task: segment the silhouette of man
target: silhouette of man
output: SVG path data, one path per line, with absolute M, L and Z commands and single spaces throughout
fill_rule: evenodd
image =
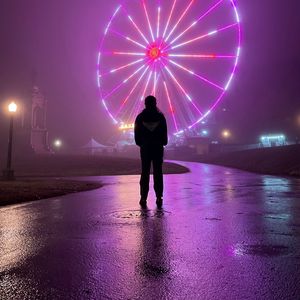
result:
M 153 166 L 154 188 L 156 196 L 156 202 L 157 206 L 162 206 L 163 188 L 163 178 L 162 169 L 164 150 L 164 146 L 166 146 L 168 142 L 167 125 L 166 120 L 162 112 L 157 107 L 157 102 L 155 96 L 147 96 L 145 99 L 145 109 L 136 117 L 134 132 L 136 145 L 140 146 L 140 151 L 142 167 L 140 182 L 140 206 L 146 206 L 149 189 L 150 172 L 151 162 Z

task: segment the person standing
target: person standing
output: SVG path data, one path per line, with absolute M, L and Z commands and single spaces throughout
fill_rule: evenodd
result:
M 156 196 L 156 203 L 158 207 L 162 207 L 163 197 L 163 177 L 162 168 L 164 152 L 164 146 L 166 146 L 168 142 L 167 123 L 164 115 L 157 107 L 157 101 L 155 97 L 150 95 L 145 98 L 145 109 L 136 117 L 134 129 L 135 144 L 140 147 L 141 163 L 142 166 L 140 182 L 140 206 L 146 206 L 149 189 L 150 173 L 151 165 L 152 163 L 153 168 L 154 188 Z

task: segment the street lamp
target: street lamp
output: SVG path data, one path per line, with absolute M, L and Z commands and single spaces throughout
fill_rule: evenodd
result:
M 13 126 L 14 114 L 16 113 L 17 109 L 17 105 L 16 103 L 12 101 L 8 106 L 8 110 L 10 114 L 10 120 L 9 133 L 8 148 L 7 161 L 7 165 L 5 170 L 3 170 L 3 179 L 6 180 L 13 180 L 15 179 L 14 175 L 14 171 L 11 167 L 12 156 L 12 152 L 13 132 Z
M 57 148 L 61 148 L 62 145 L 62 141 L 58 139 L 54 141 L 54 146 Z
M 228 130 L 223 130 L 222 135 L 224 138 L 228 139 L 231 135 L 230 131 Z

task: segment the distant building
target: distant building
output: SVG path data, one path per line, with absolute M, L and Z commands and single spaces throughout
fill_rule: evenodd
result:
M 30 143 L 33 150 L 36 154 L 48 154 L 53 153 L 49 146 L 48 138 L 47 121 L 46 123 L 47 117 L 47 101 L 37 86 L 33 86 L 32 97 L 31 120 L 31 128 Z
M 274 147 L 287 145 L 286 137 L 283 135 L 266 135 L 261 137 L 261 143 L 262 147 Z

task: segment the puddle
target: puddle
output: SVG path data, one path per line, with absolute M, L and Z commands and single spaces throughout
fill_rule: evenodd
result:
M 205 220 L 216 221 L 221 221 L 221 219 L 220 218 L 212 217 L 206 217 Z
M 247 244 L 236 244 L 233 249 L 233 252 L 235 256 L 242 256 L 246 255 L 257 256 L 266 256 L 264 257 L 280 256 L 289 254 L 289 248 L 285 246 L 281 245 L 273 245 L 255 244 L 251 245 Z
M 151 218 L 161 218 L 170 215 L 171 213 L 162 209 L 153 210 L 147 209 L 143 209 L 139 210 L 134 210 L 118 211 L 110 213 L 109 216 L 119 219 L 132 219 Z

